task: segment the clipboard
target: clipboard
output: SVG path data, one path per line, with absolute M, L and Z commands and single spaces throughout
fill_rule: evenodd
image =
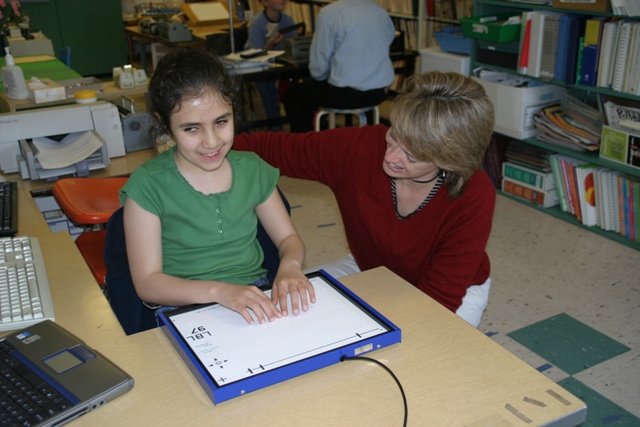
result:
M 265 387 L 338 363 L 343 356 L 352 357 L 401 342 L 401 330 L 372 307 L 327 273 L 321 270 L 307 275 L 316 292 L 317 302 L 311 305 L 309 310 L 296 316 L 290 316 L 267 323 L 249 325 L 239 314 L 216 303 L 183 307 L 158 314 L 162 330 L 214 405 Z M 270 295 L 270 285 L 262 290 Z

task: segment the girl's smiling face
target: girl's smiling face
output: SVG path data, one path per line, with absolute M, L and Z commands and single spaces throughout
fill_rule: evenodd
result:
M 232 147 L 234 138 L 234 125 L 232 104 L 224 99 L 219 93 L 212 91 L 206 91 L 196 97 L 182 100 L 171 115 L 170 120 L 171 133 L 177 146 L 176 164 L 180 170 L 193 173 L 217 171 L 222 166 L 227 154 Z

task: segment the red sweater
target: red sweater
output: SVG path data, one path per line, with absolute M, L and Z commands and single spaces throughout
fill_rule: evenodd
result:
M 385 135 L 388 128 L 382 125 L 373 126 L 341 128 L 325 132 L 300 134 L 280 132 L 236 135 L 234 149 L 254 151 L 268 163 L 280 169 L 282 174 L 286 176 L 317 181 L 330 187 L 335 195 L 341 213 L 350 250 L 361 270 L 385 266 L 451 310 L 457 310 L 468 287 L 485 283 L 489 276 L 490 264 L 485 249 L 491 229 L 496 193 L 487 175 L 479 169 L 467 183 L 463 195 L 455 199 L 448 196 L 447 189 L 443 186 L 422 210 L 412 217 L 400 220 L 396 216 L 391 187 L 391 180 L 383 171 L 382 164 L 386 148 Z

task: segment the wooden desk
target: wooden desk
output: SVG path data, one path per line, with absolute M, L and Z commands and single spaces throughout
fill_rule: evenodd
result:
M 138 44 L 140 51 L 140 61 L 141 67 L 149 76 L 153 70 L 149 70 L 147 66 L 146 51 L 145 46 L 154 43 L 160 43 L 166 46 L 171 47 L 186 45 L 205 47 L 205 40 L 200 38 L 194 38 L 190 41 L 182 42 L 170 42 L 155 35 L 142 32 L 138 26 L 126 26 L 125 31 L 127 38 L 127 42 L 129 57 L 129 63 L 133 63 L 133 45 Z
M 82 78 L 82 76 L 68 67 L 61 61 L 53 57 L 43 55 L 31 57 L 22 57 L 16 58 L 16 63 L 22 68 L 25 80 L 29 80 L 33 77 L 45 78 L 49 78 L 55 81 Z M 19 100 L 8 98 L 4 90 L 4 86 L 0 81 L 0 111 L 5 112 L 14 112 L 20 109 L 31 108 L 43 105 L 55 105 L 56 102 L 41 104 L 36 104 L 29 99 Z M 4 66 L 4 58 L 0 58 L 0 65 Z
M 140 48 L 141 62 L 141 68 L 150 74 L 147 65 L 145 47 L 147 44 L 160 43 L 168 47 L 173 47 L 181 45 L 192 45 L 201 47 L 205 46 L 207 36 L 216 33 L 229 32 L 229 23 L 224 24 L 212 25 L 201 25 L 189 27 L 193 36 L 191 41 L 181 42 L 171 42 L 156 35 L 147 33 L 143 33 L 137 25 L 125 26 L 125 31 L 127 38 L 127 42 L 129 58 L 129 62 L 133 63 L 133 46 L 136 42 Z M 239 22 L 234 24 L 234 28 L 240 28 L 248 24 L 245 22 Z M 242 50 L 240 47 L 235 50 Z
M 15 112 L 21 110 L 71 104 L 75 103 L 75 98 L 69 98 L 62 100 L 37 104 L 29 99 L 21 100 L 16 100 L 8 98 L 3 92 L 0 96 L 0 110 L 4 113 Z M 113 81 L 105 82 L 103 90 L 96 93 L 99 100 L 107 100 L 118 99 L 122 96 L 130 97 L 136 95 L 141 95 L 146 94 L 149 80 L 148 78 L 147 85 L 124 89 L 119 88 Z
M 47 55 L 37 55 L 39 56 L 19 57 L 15 58 L 16 65 L 22 69 L 26 81 L 33 77 L 46 78 L 50 78 L 53 80 L 63 80 L 68 79 L 81 78 L 82 76 L 70 68 L 64 63 L 55 57 Z M 0 60 L 0 66 L 4 67 L 6 62 L 4 56 Z M 4 85 L 0 81 L 0 92 L 4 92 Z
M 51 286 L 57 322 L 82 338 L 91 346 L 102 352 L 135 378 L 136 384 L 132 391 L 73 422 L 72 426 L 180 425 L 186 422 L 196 425 L 246 426 L 251 423 L 276 423 L 285 426 L 393 426 L 402 424 L 403 408 L 400 393 L 392 378 L 381 368 L 371 363 L 352 361 L 338 364 L 222 403 L 214 407 L 161 331 L 156 329 L 130 336 L 125 336 L 71 238 L 64 233 L 50 233 L 33 202 L 28 200 L 30 184 L 19 180 L 20 200 L 20 232 L 39 237 Z M 383 267 L 343 278 L 342 282 L 402 329 L 402 343 L 367 354 L 385 364 L 397 375 L 407 395 L 410 426 L 574 426 L 585 420 L 586 408 L 584 403 L 414 287 Z
M 34 62 L 25 62 L 29 57 L 16 58 L 16 60 L 20 60 L 18 65 L 22 68 L 27 81 L 34 76 L 42 78 L 49 78 L 55 81 L 58 81 L 82 78 L 82 76 L 68 67 L 61 61 L 52 57 L 48 60 L 42 60 L 44 56 L 34 57 Z M 28 109 L 53 106 L 74 103 L 75 100 L 73 96 L 64 100 L 35 104 L 31 99 L 17 100 L 8 98 L 4 92 L 4 87 L 0 84 L 0 111 L 7 113 Z M 97 93 L 99 99 L 106 100 L 118 98 L 122 96 L 131 96 L 146 93 L 148 84 L 127 89 L 121 89 L 113 81 L 104 83 L 104 89 Z M 4 63 L 4 58 L 0 58 L 0 65 Z

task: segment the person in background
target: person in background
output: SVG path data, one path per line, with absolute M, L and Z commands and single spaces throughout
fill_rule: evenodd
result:
M 159 61 L 148 87 L 148 105 L 150 114 L 155 120 L 155 135 L 170 135 L 176 145 L 136 169 L 121 190 L 120 199 L 124 207 L 124 224 L 130 269 L 136 292 L 143 301 L 167 307 L 216 302 L 239 313 L 249 323 L 271 321 L 288 314 L 287 298 L 291 298 L 291 310 L 294 315 L 308 308 L 315 298 L 313 288 L 301 269 L 305 254 L 305 246 L 294 227 L 276 187 L 279 173 L 252 153 L 241 153 L 231 150 L 235 133 L 234 125 L 239 127 L 242 91 L 236 80 L 228 74 L 224 64 L 211 52 L 191 47 L 174 48 Z M 267 297 L 256 285 L 264 284 L 263 252 L 256 238 L 258 219 L 280 252 L 280 264 L 273 285 L 272 298 Z
M 284 38 L 292 38 L 297 36 L 297 31 L 290 31 L 284 34 L 277 30 L 294 25 L 293 18 L 287 14 L 283 12 L 288 0 L 260 0 L 264 8 L 263 12 L 256 15 L 252 20 L 248 29 L 248 39 L 243 49 L 281 50 Z M 280 117 L 279 93 L 277 82 L 273 81 L 255 83 L 262 101 L 267 119 L 276 119 Z
M 333 192 L 340 210 L 351 254 L 345 258 L 320 267 L 336 278 L 381 266 L 385 266 L 476 327 L 487 304 L 490 286 L 490 261 L 485 249 L 490 234 L 496 197 L 496 192 L 489 178 L 480 168 L 494 126 L 494 109 L 482 86 L 470 78 L 457 73 L 432 72 L 414 75 L 407 80 L 391 107 L 389 128 L 384 125 L 344 128 L 300 134 L 286 132 L 241 134 L 236 137 L 234 147 L 239 150 L 251 150 L 289 177 L 313 180 L 327 185 Z
M 388 87 L 394 80 L 394 72 L 392 62 L 389 56 L 389 49 L 395 34 L 393 23 L 387 12 L 373 0 L 339 0 L 323 7 L 317 17 L 310 50 L 309 65 L 310 74 L 312 78 L 289 88 L 282 99 L 292 132 L 305 132 L 313 129 L 312 121 L 316 110 L 320 107 L 352 109 L 378 105 L 385 100 Z

